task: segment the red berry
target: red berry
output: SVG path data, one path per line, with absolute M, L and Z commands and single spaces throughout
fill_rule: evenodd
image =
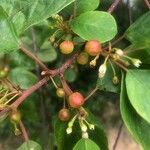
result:
M 60 110 L 58 116 L 61 121 L 68 121 L 70 117 L 70 113 L 68 109 L 66 109 L 64 108 Z
M 92 41 L 88 41 L 85 45 L 85 50 L 88 54 L 92 56 L 96 56 L 96 55 L 100 54 L 101 50 L 101 43 L 99 41 L 95 40 L 90 40 Z
M 74 47 L 74 46 L 73 42 L 69 41 L 63 41 L 60 45 L 59 47 L 61 52 L 61 53 L 65 54 L 69 54 L 73 51 Z
M 69 96 L 69 103 L 72 108 L 77 108 L 81 107 L 84 103 L 84 99 L 83 95 L 78 92 L 75 92 Z

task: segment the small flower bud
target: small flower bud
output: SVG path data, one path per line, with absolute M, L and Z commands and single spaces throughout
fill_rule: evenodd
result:
M 17 136 L 21 135 L 21 131 L 17 128 L 15 128 L 14 134 Z
M 52 35 L 49 39 L 52 44 L 55 40 L 55 37 L 53 36 Z
M 105 63 L 103 64 L 99 67 L 99 75 L 98 73 L 99 77 L 99 78 L 103 78 L 105 75 L 107 68 L 106 64 Z
M 87 130 L 87 126 L 83 123 L 81 123 L 80 127 L 81 125 L 81 130 L 84 132 L 88 131 Z
M 142 62 L 138 59 L 133 58 L 132 60 L 131 60 L 134 66 L 138 68 L 141 64 Z
M 94 130 L 95 128 L 96 127 L 92 124 L 88 124 L 90 130 Z
M 89 138 L 87 137 L 89 137 L 87 132 L 82 132 L 82 138 L 87 139 Z
M 119 82 L 119 80 L 117 76 L 114 76 L 112 80 L 113 84 L 117 85 Z
M 115 49 L 115 53 L 120 56 L 123 56 L 124 54 L 124 52 L 120 49 Z
M 113 54 L 112 57 L 114 60 L 117 60 L 121 57 L 117 54 Z
M 77 115 L 75 115 L 68 124 L 68 127 L 72 127 L 74 123 L 75 119 L 76 121 Z
M 73 133 L 72 132 L 72 127 L 68 127 L 66 130 L 67 134 Z
M 92 67 L 92 68 L 96 66 L 96 60 L 95 59 L 90 62 L 90 67 Z

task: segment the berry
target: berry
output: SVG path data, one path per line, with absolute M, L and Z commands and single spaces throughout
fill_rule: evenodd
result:
M 85 45 L 85 50 L 88 54 L 92 56 L 96 56 L 96 55 L 100 54 L 101 50 L 102 50 L 100 42 L 96 40 L 90 40 L 92 41 L 88 41 Z
M 85 52 L 81 52 L 79 56 L 77 57 L 77 61 L 80 65 L 84 65 L 88 63 L 88 54 Z
M 10 114 L 10 118 L 13 123 L 19 123 L 21 120 L 21 115 L 19 111 L 14 111 Z
M 73 42 L 69 41 L 63 41 L 60 45 L 59 47 L 61 52 L 61 53 L 65 54 L 69 54 L 73 51 L 74 47 L 74 46 Z
M 68 109 L 63 108 L 63 109 L 60 110 L 58 116 L 61 121 L 68 121 L 70 118 L 70 114 Z
M 119 84 L 119 80 L 117 76 L 114 76 L 112 81 L 114 82 L 112 83 L 116 85 Z
M 78 92 L 75 92 L 69 96 L 69 103 L 72 108 L 77 108 L 81 107 L 84 103 L 84 99 L 83 95 Z
M 61 98 L 65 96 L 65 92 L 63 88 L 57 88 L 56 92 L 57 96 Z
M 2 70 L 0 70 L 0 78 L 6 78 L 8 74 L 8 71 Z

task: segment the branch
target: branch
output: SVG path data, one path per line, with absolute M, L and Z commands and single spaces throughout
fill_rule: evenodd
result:
M 50 79 L 46 77 L 44 78 L 31 87 L 24 91 L 22 94 L 11 106 L 13 109 L 18 107 L 25 99 L 38 89 L 46 83 L 46 82 Z
M 72 57 L 65 62 L 60 68 L 52 70 L 47 70 L 42 72 L 41 75 L 46 76 L 54 76 L 58 74 L 61 74 L 59 75 L 64 74 L 64 72 L 67 68 L 71 67 L 70 66 L 74 61 L 77 57 L 79 53 L 79 51 L 75 53 L 74 53 Z
M 20 50 L 26 54 L 26 55 L 32 59 L 38 64 L 39 64 L 40 67 L 44 70 L 48 70 L 48 69 L 44 63 L 38 58 L 34 55 L 26 48 L 22 45 L 20 46 Z
M 68 96 L 72 94 L 73 92 L 70 88 L 65 79 L 63 75 L 61 75 L 60 78 L 63 88 L 65 92 Z
M 93 89 L 85 99 L 85 101 L 89 99 L 89 98 L 95 94 L 98 89 L 97 87 Z
M 114 1 L 108 10 L 109 13 L 111 14 L 117 7 L 121 1 L 122 0 L 114 0 Z
M 26 129 L 22 121 L 19 122 L 20 128 L 21 130 L 25 141 L 26 143 L 29 139 Z
M 144 0 L 144 1 L 150 11 L 150 2 L 148 0 Z

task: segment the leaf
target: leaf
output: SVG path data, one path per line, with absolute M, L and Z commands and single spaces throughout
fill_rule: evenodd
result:
M 44 42 L 40 50 L 37 54 L 38 57 L 44 62 L 51 62 L 55 60 L 56 60 L 57 56 L 56 50 L 51 46 L 49 42 L 46 41 L 45 44 Z
M 138 43 L 140 42 L 146 44 L 150 44 L 150 12 L 147 12 L 128 28 L 128 29 L 125 33 L 126 38 L 131 42 L 134 43 Z
M 74 82 L 76 79 L 77 75 L 75 70 L 71 68 L 68 68 L 65 72 L 64 77 L 65 75 L 65 79 L 69 82 Z
M 27 70 L 31 70 L 35 69 L 35 62 L 23 53 L 20 51 L 16 51 L 12 52 L 9 56 L 9 63 L 11 67 L 19 67 L 23 68 Z
M 126 83 L 127 93 L 130 101 L 132 105 L 140 116 L 144 118 L 144 119 L 150 123 L 150 90 L 150 70 L 129 70 L 127 73 L 126 79 Z
M 125 49 L 125 53 L 129 56 L 136 58 L 141 60 L 143 64 L 150 64 L 150 46 L 148 45 L 143 44 L 139 43 L 137 44 L 133 44 L 128 47 Z
M 37 143 L 33 141 L 29 140 L 29 141 L 23 143 L 17 150 L 42 150 L 41 146 Z
M 6 13 L 0 5 L 0 53 L 2 52 L 7 53 L 9 52 L 17 49 L 19 44 L 18 45 L 18 40 L 13 26 L 11 22 L 8 18 L 7 14 Z
M 136 140 L 137 142 L 141 144 L 144 150 L 149 150 L 150 144 L 150 124 L 147 122 L 138 114 L 137 113 L 129 101 L 128 97 L 126 93 L 126 89 L 124 80 L 124 76 L 123 74 L 122 85 L 120 99 L 121 100 L 120 105 L 120 107 L 122 118 L 127 128 L 131 134 Z
M 113 84 L 113 79 L 114 75 L 111 67 L 110 65 L 111 64 L 107 65 L 107 70 L 105 75 L 104 78 L 98 78 L 97 83 L 97 85 L 98 89 L 111 92 L 118 93 L 119 93 L 120 89 L 120 84 L 117 85 Z M 119 80 L 120 78 L 120 74 L 119 69 L 115 68 L 116 74 L 118 78 Z
M 20 23 L 25 25 L 24 26 L 22 29 L 22 32 L 26 29 L 33 25 L 37 24 L 48 18 L 53 15 L 58 13 L 59 12 L 68 5 L 74 1 L 75 0 L 41 0 L 13 0 L 9 1 L 1 0 L 0 3 L 5 10 L 9 10 L 9 17 L 17 15 L 19 16 L 17 18 L 16 22 L 18 22 L 20 18 Z M 16 32 L 20 33 L 20 29 Z M 22 14 L 21 15 L 18 15 L 18 14 L 18 12 Z M 15 22 L 13 23 L 17 24 Z M 15 15 L 14 13 L 15 11 Z M 24 19 L 25 17 L 25 21 Z
M 74 147 L 73 150 L 100 150 L 100 149 L 97 144 L 92 141 L 93 140 L 87 139 L 82 139 L 78 141 Z
M 71 23 L 71 28 L 73 31 L 75 33 L 81 37 L 82 38 L 86 40 L 96 39 L 100 41 L 102 43 L 109 41 L 117 34 L 117 27 L 115 19 L 109 13 L 100 11 L 89 11 L 87 12 L 82 14 L 78 17 L 74 19 Z
M 83 13 L 87 11 L 91 11 L 94 10 L 99 6 L 100 0 L 77 0 L 76 2 L 77 6 L 76 10 L 77 8 L 76 12 L 77 10 L 77 14 L 79 14 Z
M 57 119 L 55 123 L 55 135 L 58 148 L 58 150 L 71 150 L 73 148 L 77 141 L 81 139 L 81 130 L 79 126 L 79 123 L 76 121 L 73 127 L 73 132 L 71 134 L 67 135 L 66 131 L 67 127 L 67 122 L 63 122 L 58 119 Z M 90 131 L 89 129 L 88 131 L 90 139 L 94 141 L 102 150 L 108 150 L 108 144 L 105 132 L 104 131 L 102 125 L 101 125 L 99 120 L 97 120 L 97 118 L 88 111 L 89 115 L 87 119 L 88 119 L 89 122 L 95 125 L 95 130 Z
M 12 82 L 17 85 L 20 86 L 21 89 L 26 89 L 30 87 L 31 86 L 36 83 L 37 79 L 37 78 L 33 73 L 28 71 L 24 68 L 18 68 L 20 67 L 13 69 L 12 69 L 9 74 L 9 76 Z

